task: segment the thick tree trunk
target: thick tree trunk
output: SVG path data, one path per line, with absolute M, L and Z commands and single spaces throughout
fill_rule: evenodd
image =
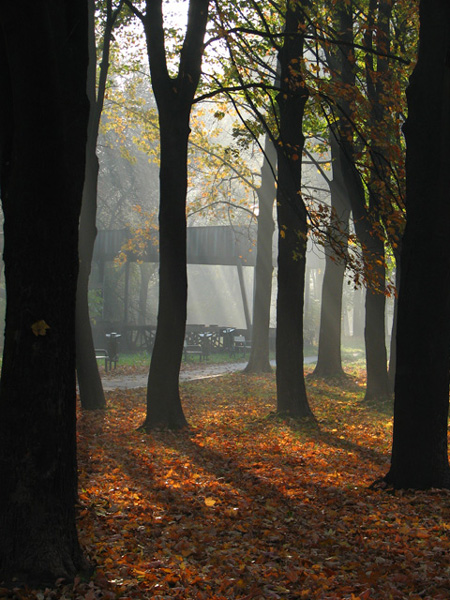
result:
M 147 429 L 162 426 L 177 429 L 188 426 L 182 408 L 179 390 L 179 372 L 182 359 L 186 319 L 187 291 L 186 219 L 185 206 L 187 187 L 187 148 L 189 132 L 189 113 L 178 115 L 171 111 L 160 110 L 160 133 L 161 139 L 159 232 L 160 236 L 159 301 L 157 328 L 148 381 L 147 402 L 147 415 L 144 425 Z
M 158 107 L 160 131 L 160 197 L 159 230 L 160 268 L 158 322 L 149 374 L 147 393 L 147 413 L 143 428 L 147 430 L 155 427 L 184 428 L 187 424 L 182 408 L 179 390 L 179 374 L 182 358 L 187 308 L 186 217 L 187 169 L 187 150 L 189 133 L 190 111 L 200 77 L 203 43 L 208 17 L 209 0 L 190 0 L 187 31 L 180 56 L 178 77 L 173 78 L 169 76 L 166 59 L 162 10 L 162 0 L 146 0 L 146 16 L 138 12 L 144 23 L 153 89 Z
M 308 403 L 303 370 L 303 319 L 307 229 L 307 219 L 306 208 L 301 196 L 302 156 L 304 141 L 302 130 L 304 109 L 308 95 L 300 68 L 303 56 L 303 38 L 299 33 L 303 31 L 304 7 L 300 2 L 298 6 L 287 5 L 284 43 L 279 55 L 281 92 L 276 96 L 279 109 L 280 137 L 277 147 L 278 162 L 277 212 L 278 222 L 278 282 L 276 352 L 277 412 L 294 417 L 313 417 Z
M 450 6 L 447 0 L 427 0 L 420 3 L 420 39 L 419 58 L 407 91 L 409 112 L 405 131 L 407 143 L 407 225 L 402 243 L 397 338 L 397 367 L 395 385 L 394 429 L 391 467 L 385 481 L 396 488 L 411 488 L 450 487 L 450 474 L 447 443 L 449 388 L 450 286 L 450 70 L 448 60 L 450 53 Z
M 25 0 L 19 3 L 0 3 L 0 119 L 1 196 L 5 218 L 4 254 L 7 294 L 5 342 L 0 392 L 0 578 L 42 583 L 73 576 L 84 564 L 75 526 L 75 503 L 77 492 L 75 390 L 75 298 L 78 263 L 78 225 L 84 176 L 88 104 L 86 96 L 87 42 L 86 3 L 65 1 L 37 3 Z
M 259 207 L 257 237 L 257 254 L 255 270 L 255 293 L 253 311 L 252 346 L 248 364 L 244 371 L 248 373 L 272 372 L 269 355 L 269 334 L 273 268 L 272 263 L 272 242 L 274 229 L 273 208 L 276 193 L 274 173 L 276 169 L 276 151 L 272 141 L 266 135 L 265 155 L 261 172 L 261 185 L 258 191 Z
M 304 287 L 306 255 L 306 239 L 301 236 L 306 228 L 306 211 L 300 216 L 299 198 L 294 198 L 299 206 L 293 206 L 285 197 L 280 203 L 280 194 L 278 194 L 278 221 L 280 234 L 278 240 L 278 284 L 277 307 L 276 356 L 277 366 L 276 372 L 277 392 L 277 412 L 294 417 L 313 417 L 308 403 L 303 370 L 304 357 L 303 348 L 303 319 Z M 279 171 L 279 182 L 283 176 L 283 169 L 280 164 Z

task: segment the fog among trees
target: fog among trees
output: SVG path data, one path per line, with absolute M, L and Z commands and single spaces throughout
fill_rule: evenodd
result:
M 220 464 L 218 484 L 240 485 L 228 462 L 201 428 L 236 418 L 222 389 L 225 372 L 238 369 L 243 417 L 256 396 L 263 404 L 251 414 L 266 427 L 286 427 L 274 448 L 283 447 L 283 436 L 328 436 L 337 431 L 321 410 L 335 393 L 338 408 L 357 392 L 357 411 L 394 416 L 387 460 L 371 478 L 371 491 L 450 489 L 448 438 L 449 367 L 450 103 L 448 58 L 450 51 L 450 8 L 445 0 L 290 1 L 285 3 L 144 0 L 46 0 L 40 5 L 27 0 L 18 5 L 0 4 L 0 190 L 3 212 L 3 267 L 0 282 L 0 309 L 5 316 L 0 388 L 0 590 L 60 585 L 93 576 L 95 559 L 84 549 L 85 531 L 82 486 L 97 464 L 85 467 L 87 422 L 94 437 L 111 434 L 107 416 L 117 410 L 117 402 L 132 403 L 133 433 L 149 443 L 185 444 L 186 470 L 199 447 L 209 447 L 211 464 Z M 218 378 L 204 417 L 192 410 L 192 388 L 183 384 L 189 371 Z M 133 377 L 148 375 L 138 404 L 126 390 L 121 400 L 110 394 L 109 380 L 128 390 Z M 229 597 L 302 597 L 303 589 L 270 595 L 243 578 L 243 590 Z M 278 535 L 265 525 L 271 544 L 266 560 L 279 561 Z M 357 587 L 338 597 L 378 598 L 383 596 Z M 367 441 L 354 448 L 344 433 L 345 451 L 358 453 Z M 212 509 L 218 502 L 210 491 L 202 504 Z M 180 544 L 181 561 L 197 556 Z M 248 477 L 258 478 L 257 463 L 248 466 Z M 125 489 L 124 473 L 110 490 Z M 133 474 L 127 474 L 126 491 L 133 488 Z M 105 516 L 115 503 L 105 498 Z M 84 465 L 77 468 L 77 446 Z M 270 493 L 264 505 L 270 515 Z

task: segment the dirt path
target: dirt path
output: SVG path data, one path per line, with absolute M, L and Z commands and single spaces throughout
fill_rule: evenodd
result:
M 198 363 L 194 368 L 191 362 L 188 369 L 183 369 L 183 364 L 180 374 L 180 381 L 188 381 L 221 376 L 225 374 L 242 370 L 246 367 L 247 362 L 238 362 L 234 363 L 213 364 L 203 363 Z M 116 389 L 131 389 L 145 387 L 147 386 L 148 373 L 132 375 L 122 375 L 115 377 L 108 376 L 102 379 L 104 390 L 109 391 Z M 317 361 L 317 357 L 305 357 L 305 365 Z M 275 367 L 275 361 L 271 361 L 272 366 Z

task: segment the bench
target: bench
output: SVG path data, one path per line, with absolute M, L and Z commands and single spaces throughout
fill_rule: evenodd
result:
M 108 365 L 110 371 L 114 364 L 114 369 L 116 368 L 119 358 L 117 354 L 111 357 L 107 350 L 103 349 L 95 349 L 95 356 L 97 360 L 104 360 L 104 364 L 105 372 L 108 373 Z
M 107 351 L 108 350 L 100 349 L 95 349 L 95 356 L 97 360 L 104 360 L 104 364 L 105 372 L 108 372 L 108 367 L 109 355 Z M 111 368 L 111 363 L 110 366 Z
M 232 354 L 234 354 L 239 352 L 245 355 L 246 352 L 251 350 L 251 341 L 247 341 L 244 335 L 238 335 L 233 337 L 233 343 Z
M 187 344 L 185 341 L 183 350 L 184 352 L 184 358 L 187 362 L 189 354 L 190 355 L 199 355 L 200 359 L 200 361 L 203 353 L 201 345 L 193 344 Z

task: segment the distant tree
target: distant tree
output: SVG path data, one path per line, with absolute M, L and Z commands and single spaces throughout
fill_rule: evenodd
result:
M 330 182 L 331 210 L 330 223 L 325 241 L 325 267 L 323 280 L 318 352 L 318 359 L 313 375 L 318 377 L 329 378 L 344 376 L 341 355 L 341 333 L 343 288 L 346 265 L 347 237 L 348 233 L 350 210 L 341 164 L 341 156 L 335 132 L 332 132 L 330 136 L 331 155 L 333 168 L 333 177 Z
M 383 481 L 395 488 L 450 488 L 450 475 L 447 440 L 449 396 L 450 282 L 450 71 L 449 67 L 450 45 L 450 5 L 447 0 L 421 0 L 420 5 L 420 41 L 418 59 L 407 91 L 408 115 L 405 130 L 407 144 L 406 167 L 406 199 L 407 221 L 401 249 L 401 277 L 398 308 L 397 363 L 395 386 L 394 426 L 391 467 Z
M 31 0 L 0 3 L 0 184 L 4 218 L 4 254 L 7 296 L 5 339 L 0 391 L 0 579 L 44 582 L 73 577 L 84 565 L 75 525 L 75 503 L 77 495 L 75 349 L 75 301 L 78 266 L 78 226 L 84 177 L 88 107 L 86 92 L 86 76 L 88 61 L 87 25 L 87 4 L 85 0 L 47 0 L 37 3 Z
M 273 210 L 276 193 L 275 179 L 277 162 L 275 147 L 270 137 L 266 135 L 263 164 L 261 170 L 261 184 L 257 191 L 258 203 L 257 252 L 255 270 L 255 287 L 252 329 L 252 347 L 248 364 L 245 369 L 246 373 L 272 372 L 269 356 L 269 332 L 273 267 L 272 248 L 274 227 Z
M 160 259 L 159 302 L 157 327 L 149 374 L 147 394 L 147 414 L 143 427 L 147 429 L 164 426 L 175 429 L 184 427 L 187 423 L 182 408 L 179 391 L 179 372 L 182 359 L 186 320 L 187 291 L 186 217 L 187 171 L 187 156 L 190 116 L 192 105 L 200 77 L 205 34 L 208 17 L 209 0 L 190 0 L 187 29 L 180 55 L 178 73 L 172 78 L 168 69 L 163 22 L 162 0 L 146 0 L 146 13 L 141 12 L 130 0 L 126 2 L 143 24 L 146 38 L 152 85 L 158 109 L 160 137 L 160 180 L 159 241 Z
M 102 40 L 102 53 L 97 86 L 97 68 L 95 34 L 95 0 L 89 0 L 89 37 L 90 57 L 87 89 L 91 107 L 89 121 L 86 157 L 86 169 L 79 233 L 79 266 L 76 309 L 76 364 L 81 406 L 86 409 L 95 409 L 104 408 L 106 404 L 96 359 L 91 327 L 88 302 L 89 279 L 96 236 L 97 192 L 99 164 L 96 152 L 99 129 L 105 94 L 109 62 L 110 48 L 115 23 L 122 8 L 123 0 L 119 0 L 117 7 L 113 9 L 112 0 L 105 0 L 105 22 Z

